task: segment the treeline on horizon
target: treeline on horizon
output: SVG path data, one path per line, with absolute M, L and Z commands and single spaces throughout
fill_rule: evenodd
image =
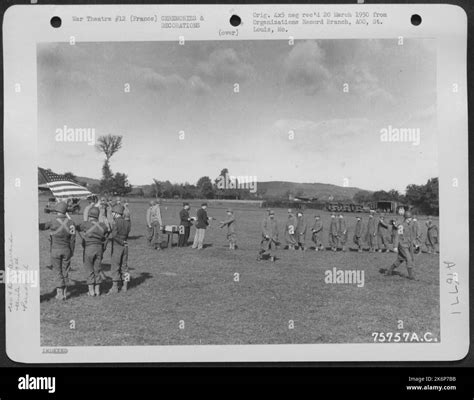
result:
M 303 190 L 287 190 L 283 195 L 268 195 L 265 189 L 259 189 L 257 184 L 257 189 L 254 194 L 248 189 L 218 189 L 217 184 L 219 177 L 213 181 L 207 176 L 201 177 L 196 184 L 187 183 L 173 183 L 168 180 L 161 181 L 155 178 L 151 184 L 133 188 L 129 183 L 126 174 L 117 173 L 107 181 L 103 179 L 97 184 L 88 185 L 84 182 L 77 182 L 86 185 L 91 192 L 103 195 L 114 195 L 152 198 L 175 199 L 223 199 L 246 200 L 272 200 L 272 204 L 277 204 L 279 200 L 284 208 L 290 198 L 304 197 L 306 195 Z M 361 190 L 355 193 L 352 198 L 336 196 L 331 201 L 342 203 L 347 202 L 365 205 L 369 203 L 380 201 L 394 201 L 400 204 L 408 205 L 421 213 L 439 215 L 439 190 L 438 177 L 427 180 L 426 184 L 418 185 L 414 184 L 408 185 L 404 194 L 394 189 L 387 191 L 382 190 L 376 191 Z M 64 174 L 73 180 L 79 181 L 73 174 L 69 172 Z M 219 176 L 223 176 L 222 173 L 229 173 L 225 168 Z M 327 201 L 318 201 L 322 204 Z
M 149 185 L 133 188 L 128 179 L 127 174 L 118 172 L 113 173 L 110 164 L 111 158 L 123 147 L 123 136 L 110 134 L 97 138 L 96 150 L 104 155 L 104 162 L 102 168 L 102 177 L 98 184 L 94 183 L 89 185 L 85 182 L 81 182 L 73 173 L 67 171 L 64 175 L 68 178 L 88 188 L 92 193 L 102 195 L 112 195 L 154 198 L 194 199 L 198 198 L 207 199 L 263 200 L 269 200 L 287 202 L 292 198 L 305 196 L 310 198 L 321 197 L 300 189 L 288 189 L 283 193 L 276 195 L 268 193 L 266 189 L 256 186 L 256 190 L 223 188 L 217 182 L 227 181 L 226 177 L 230 176 L 227 168 L 222 169 L 214 182 L 207 176 L 201 177 L 195 185 L 188 183 L 172 183 L 168 180 L 164 181 L 156 179 Z M 387 192 L 382 190 L 373 192 L 364 190 L 357 191 L 352 197 L 341 194 L 341 187 L 334 185 L 334 191 L 340 191 L 330 196 L 330 201 L 351 202 L 358 204 L 366 204 L 370 202 L 386 200 L 399 202 L 412 207 L 419 212 L 438 215 L 439 209 L 438 177 L 429 179 L 425 185 L 408 185 L 404 195 L 393 189 Z M 318 199 L 321 205 L 323 199 Z

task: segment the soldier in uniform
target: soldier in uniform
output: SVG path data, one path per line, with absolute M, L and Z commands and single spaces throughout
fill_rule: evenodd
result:
M 257 259 L 258 261 L 268 256 L 273 263 L 275 260 L 276 248 L 279 243 L 278 240 L 278 226 L 275 217 L 274 211 L 271 210 L 268 216 L 263 220 L 262 225 L 262 233 L 261 248 L 258 255 Z
M 407 265 L 408 279 L 415 280 L 413 269 L 414 267 L 414 251 L 415 239 L 412 221 L 412 216 L 410 211 L 405 211 L 404 216 L 404 221 L 398 225 L 398 232 L 399 238 L 397 259 L 386 271 L 382 269 L 380 272 L 385 272 L 385 274 L 389 276 L 394 274 L 394 270 L 400 266 L 404 261 Z
M 291 209 L 288 209 L 288 218 L 286 222 L 285 229 L 285 240 L 289 250 L 294 250 L 298 244 L 295 232 L 296 228 L 296 222 L 297 224 L 296 218 L 293 213 Z
M 55 210 L 57 214 L 56 219 L 39 225 L 39 230 L 50 230 L 50 250 L 52 270 L 55 276 L 56 288 L 56 299 L 61 300 L 66 300 L 68 293 L 67 294 L 68 277 L 70 269 L 71 259 L 75 250 L 76 230 L 75 224 L 66 215 L 68 205 L 64 202 L 59 202 L 56 206 Z
M 366 241 L 369 247 L 369 251 L 371 252 L 375 252 L 376 240 L 376 226 L 374 216 L 374 211 L 370 209 L 370 212 L 367 225 L 366 237 Z
M 88 219 L 88 213 L 91 207 L 97 206 L 98 200 L 97 196 L 93 195 L 88 198 L 88 200 L 89 204 L 84 208 L 83 215 L 83 221 L 87 221 Z
M 391 222 L 391 237 L 392 251 L 394 252 L 398 252 L 398 224 L 396 219 L 392 219 Z
M 388 249 L 388 245 L 387 241 L 386 234 L 388 227 L 384 220 L 384 216 L 382 215 L 381 215 L 378 222 L 377 227 L 377 234 L 378 252 L 382 252 L 382 245 L 384 246 L 387 251 Z
M 329 231 L 329 244 L 331 248 L 332 251 L 337 251 L 338 239 L 338 226 L 336 216 L 333 212 L 331 215 L 331 217 Z
M 297 213 L 297 220 L 296 225 L 295 234 L 297 241 L 298 249 L 302 251 L 305 251 L 305 241 L 306 237 L 307 225 L 302 212 L 300 211 L 298 212 Z
M 438 238 L 439 234 L 438 228 L 436 224 L 433 224 L 431 217 L 429 216 L 427 221 L 426 222 L 427 233 L 426 234 L 426 239 L 425 244 L 427 248 L 427 252 L 430 254 L 436 252 L 436 246 L 438 242 Z
M 320 251 L 324 250 L 324 247 L 322 243 L 321 236 L 322 238 L 323 225 L 320 219 L 320 215 L 316 215 L 312 229 L 312 240 L 315 244 L 315 251 Z
M 229 249 L 231 250 L 235 250 L 236 246 L 236 231 L 235 233 L 236 226 L 235 217 L 233 211 L 234 210 L 229 209 L 225 212 L 227 213 L 227 217 L 224 221 L 220 221 L 220 228 L 227 227 L 227 237 L 229 244 Z
M 353 240 L 357 247 L 358 252 L 362 252 L 362 238 L 361 240 L 363 230 L 362 221 L 360 216 L 356 216 L 356 224 L 354 233 Z
M 178 247 L 186 247 L 189 239 L 192 222 L 192 218 L 190 217 L 189 210 L 190 208 L 189 203 L 183 203 L 183 208 L 181 209 L 179 214 L 180 220 L 179 232 Z
M 102 196 L 101 198 L 98 206 L 99 210 L 99 216 L 98 221 L 107 225 L 107 226 L 110 231 L 110 224 L 112 220 L 111 211 L 111 207 L 106 197 Z
M 412 226 L 414 237 L 414 241 L 415 253 L 418 253 L 421 245 L 422 243 L 422 233 L 417 218 L 414 216 L 412 220 Z
M 111 256 L 111 268 L 113 284 L 108 294 L 114 294 L 119 292 L 119 285 L 122 285 L 122 291 L 127 291 L 130 276 L 128 270 L 128 263 L 124 263 L 124 257 L 128 244 L 127 240 L 131 229 L 130 221 L 126 221 L 123 217 L 124 210 L 124 206 L 119 203 L 112 207 L 113 224 L 111 233 L 108 238 L 112 243 Z
M 161 240 L 162 242 L 161 234 L 163 229 L 163 225 L 160 207 L 159 202 L 152 200 L 150 203 L 150 207 L 147 212 L 146 220 L 149 234 L 148 235 L 148 240 L 151 247 L 156 250 L 161 250 Z
M 128 241 L 127 244 L 124 249 L 124 253 L 122 261 L 123 269 L 124 270 L 128 271 L 128 262 L 129 250 Z M 131 228 L 131 213 L 128 207 L 128 203 L 124 203 L 124 208 L 123 217 L 126 222 L 127 220 L 130 225 L 130 230 Z
M 340 214 L 337 223 L 337 228 L 338 244 L 342 249 L 342 251 L 345 251 L 345 245 L 347 241 L 347 226 L 344 218 L 342 214 Z
M 102 280 L 101 269 L 101 263 L 106 240 L 109 232 L 109 227 L 103 222 L 98 221 L 100 213 L 99 207 L 92 207 L 89 211 L 88 221 L 82 223 L 78 229 L 81 233 L 84 243 L 84 251 L 83 262 L 89 291 L 88 292 L 88 296 L 98 296 L 101 294 L 100 289 L 100 284 Z

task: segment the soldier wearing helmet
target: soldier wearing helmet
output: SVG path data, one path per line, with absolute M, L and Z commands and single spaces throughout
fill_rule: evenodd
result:
M 376 241 L 378 244 L 378 252 L 382 252 L 382 246 L 384 246 L 385 250 L 388 251 L 388 241 L 386 235 L 387 237 L 387 230 L 389 227 L 387 223 L 385 222 L 384 215 L 380 215 L 379 220 L 377 226 L 377 236 L 376 234 L 377 239 Z
M 120 284 L 123 292 L 127 290 L 130 277 L 128 269 L 128 264 L 123 262 L 126 251 L 128 248 L 128 242 L 127 242 L 131 227 L 130 221 L 123 218 L 125 207 L 118 202 L 116 205 L 112 207 L 112 214 L 113 220 L 111 233 L 108 238 L 112 243 L 111 256 L 111 268 L 113 285 L 108 294 L 118 293 Z
M 261 248 L 258 255 L 257 260 L 259 261 L 263 259 L 268 257 L 273 263 L 275 260 L 276 249 L 279 244 L 278 235 L 279 237 L 278 225 L 276 220 L 274 210 L 269 210 L 268 215 L 264 219 L 262 223 L 262 233 Z
M 89 291 L 88 292 L 88 296 L 98 296 L 101 294 L 100 287 L 100 283 L 102 282 L 101 267 L 105 241 L 109 232 L 109 226 L 103 222 L 99 222 L 100 211 L 98 207 L 93 207 L 89 210 L 88 217 L 88 221 L 82 223 L 78 228 L 83 239 L 84 250 L 83 257 L 83 263 Z
M 369 247 L 369 252 L 375 252 L 376 240 L 376 235 L 377 233 L 375 220 L 374 216 L 375 212 L 374 210 L 370 210 L 370 212 L 367 223 L 366 234 L 366 241 Z
M 413 270 L 414 266 L 414 252 L 415 238 L 412 223 L 412 215 L 410 211 L 405 211 L 404 216 L 404 221 L 398 225 L 398 252 L 396 261 L 385 271 L 381 269 L 381 272 L 385 272 L 386 275 L 393 275 L 395 269 L 405 262 L 407 267 L 408 279 L 413 280 L 415 279 Z
M 227 218 L 221 221 L 220 222 L 220 228 L 226 227 L 227 229 L 227 239 L 229 243 L 229 249 L 231 250 L 235 250 L 236 248 L 236 239 L 237 241 L 236 232 L 236 221 L 234 213 L 232 209 L 227 209 L 226 214 L 227 214 Z
M 297 219 L 293 213 L 291 209 L 288 209 L 288 216 L 285 227 L 285 231 L 284 238 L 285 236 L 285 241 L 289 250 L 295 250 L 298 244 L 296 234 L 296 229 Z
M 55 207 L 56 216 L 55 220 L 41 224 L 40 223 L 39 230 L 50 230 L 50 244 L 51 264 L 53 272 L 55 276 L 56 292 L 56 299 L 61 300 L 66 300 L 68 293 L 67 294 L 68 277 L 70 269 L 71 259 L 75 250 L 76 230 L 75 224 L 67 216 L 67 204 L 64 202 L 59 202 Z

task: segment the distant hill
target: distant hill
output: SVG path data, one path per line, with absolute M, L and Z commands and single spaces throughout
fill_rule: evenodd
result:
M 317 183 L 300 183 L 280 181 L 270 181 L 268 182 L 258 182 L 258 192 L 263 194 L 264 198 L 279 198 L 283 197 L 288 198 L 288 194 L 291 193 L 296 196 L 314 197 L 321 201 L 328 201 L 331 195 L 335 201 L 346 200 L 351 200 L 355 193 L 363 189 L 352 187 L 345 187 L 331 184 Z

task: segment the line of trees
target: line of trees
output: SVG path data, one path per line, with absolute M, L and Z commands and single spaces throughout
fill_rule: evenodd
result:
M 245 189 L 222 188 L 218 187 L 218 183 L 221 178 L 225 179 L 229 173 L 227 168 L 224 168 L 213 182 L 209 176 L 204 176 L 198 179 L 195 185 L 187 182 L 183 183 L 172 183 L 168 180 L 162 181 L 154 178 L 152 184 L 143 186 L 140 190 L 134 190 L 134 194 L 146 197 L 169 198 L 174 198 L 191 199 L 195 198 L 216 199 L 250 199 L 255 197 L 249 190 Z
M 406 191 L 404 195 L 394 189 L 387 191 L 380 190 L 380 191 L 371 192 L 362 190 L 356 193 L 353 198 L 354 202 L 357 203 L 363 204 L 376 201 L 382 201 L 386 200 L 390 201 L 394 201 L 411 206 L 418 212 L 425 214 L 439 215 L 439 182 L 437 177 L 428 180 L 426 184 L 422 185 L 411 184 L 406 187 Z

